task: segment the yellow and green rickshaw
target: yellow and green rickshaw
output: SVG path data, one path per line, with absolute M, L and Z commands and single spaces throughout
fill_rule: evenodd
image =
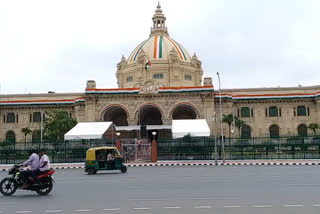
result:
M 123 173 L 127 173 L 127 168 L 123 163 L 123 159 L 120 153 L 117 148 L 118 147 L 94 147 L 96 148 L 92 148 L 88 149 L 86 153 L 85 170 L 89 175 L 98 173 L 97 172 L 97 171 L 102 170 L 119 170 Z

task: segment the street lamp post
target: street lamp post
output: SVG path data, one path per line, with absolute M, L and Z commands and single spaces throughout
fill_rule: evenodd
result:
M 154 131 L 152 132 L 153 138 L 154 141 L 155 139 L 155 135 L 158 133 Z
M 116 132 L 116 136 L 118 137 L 119 140 L 119 136 L 122 134 L 120 132 Z
M 222 153 L 223 163 L 225 163 L 225 158 L 224 143 L 223 127 L 222 118 L 222 112 L 221 97 L 221 88 L 220 79 L 219 72 L 217 72 L 218 79 L 219 83 L 219 96 L 220 94 L 219 98 L 220 97 L 219 101 L 220 109 L 220 121 L 221 137 Z
M 214 112 L 214 118 L 213 116 L 214 124 L 214 146 L 215 160 L 215 164 L 218 165 L 217 152 L 217 145 L 216 130 L 216 112 Z

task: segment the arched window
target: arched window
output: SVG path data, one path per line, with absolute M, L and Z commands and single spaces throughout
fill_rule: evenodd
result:
M 41 140 L 41 134 L 40 130 L 34 130 L 32 134 L 32 142 L 35 143 L 39 143 Z
M 247 138 L 245 139 L 250 138 L 251 138 L 251 130 L 250 126 L 246 125 L 247 124 L 243 124 L 241 130 L 241 138 Z
M 300 116 L 306 116 L 307 115 L 306 112 L 306 107 L 304 106 L 298 106 L 297 109 L 297 115 Z
M 307 126 L 304 124 L 300 124 L 298 127 L 298 135 L 302 137 L 307 137 L 308 133 L 307 132 Z
M 280 136 L 279 130 L 279 126 L 277 125 L 271 125 L 269 129 L 270 137 L 271 138 L 276 138 Z
M 15 133 L 12 131 L 8 131 L 6 134 L 6 141 L 11 143 L 15 143 L 16 142 Z
M 273 107 L 269 107 L 269 117 L 277 117 L 278 115 L 278 108 L 275 106 L 271 106 Z
M 33 122 L 41 122 L 41 113 L 39 112 L 34 112 L 33 115 Z
M 249 107 L 242 107 L 241 110 L 241 117 L 250 117 L 250 111 Z

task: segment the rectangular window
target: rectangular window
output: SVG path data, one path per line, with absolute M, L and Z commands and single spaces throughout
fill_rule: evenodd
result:
M 253 109 L 251 109 L 251 117 L 255 116 L 253 114 Z
M 250 117 L 250 111 L 249 107 L 242 107 L 241 110 L 241 117 Z
M 185 75 L 185 80 L 192 80 L 192 77 L 189 75 Z
M 265 109 L 265 117 L 268 117 L 267 111 L 268 112 L 266 107 Z
M 164 75 L 162 74 L 154 74 L 153 77 L 155 79 L 163 79 L 164 77 Z
M 307 114 L 306 107 L 304 106 L 298 106 L 297 109 L 297 115 L 300 116 L 306 116 Z
M 281 118 L 281 108 L 279 108 L 279 115 Z
M 271 106 L 273 107 L 269 107 L 269 117 L 278 117 L 279 111 L 278 113 L 278 108 L 275 106 Z
M 133 81 L 133 77 L 132 76 L 128 76 L 130 77 L 127 77 L 127 82 L 132 82 Z
M 7 116 L 7 123 L 15 123 L 15 113 L 8 113 Z
M 39 112 L 34 112 L 33 115 L 33 122 L 41 122 L 41 113 Z
M 3 115 L 3 123 L 7 122 L 5 120 L 5 115 Z
M 310 110 L 308 106 L 307 108 L 308 116 L 310 116 Z
M 18 124 L 18 113 L 16 116 L 16 121 Z

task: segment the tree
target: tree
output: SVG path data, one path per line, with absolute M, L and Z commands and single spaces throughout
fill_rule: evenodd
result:
M 231 130 L 230 132 L 232 121 L 233 123 L 233 116 L 234 115 L 230 114 L 225 115 L 224 113 L 222 120 L 223 123 L 227 123 L 229 127 L 229 138 L 231 138 Z
M 320 125 L 317 123 L 310 123 L 308 127 L 308 128 L 312 130 L 314 134 L 315 137 L 316 134 L 316 130 L 320 128 Z
M 235 126 L 238 128 L 239 136 L 241 136 L 241 127 L 246 123 L 244 121 L 236 117 L 235 120 Z
M 30 128 L 26 127 L 27 128 L 22 128 L 21 132 L 22 131 L 24 133 L 25 137 L 25 144 L 26 146 L 27 139 L 27 135 L 28 135 L 32 133 L 32 130 Z
M 68 132 L 71 129 L 77 124 L 77 121 L 68 114 L 68 112 L 61 110 L 53 110 L 48 112 L 45 119 L 44 130 L 44 138 L 48 141 L 52 142 L 52 141 L 56 142 L 57 141 L 63 141 L 64 137 L 64 134 Z

